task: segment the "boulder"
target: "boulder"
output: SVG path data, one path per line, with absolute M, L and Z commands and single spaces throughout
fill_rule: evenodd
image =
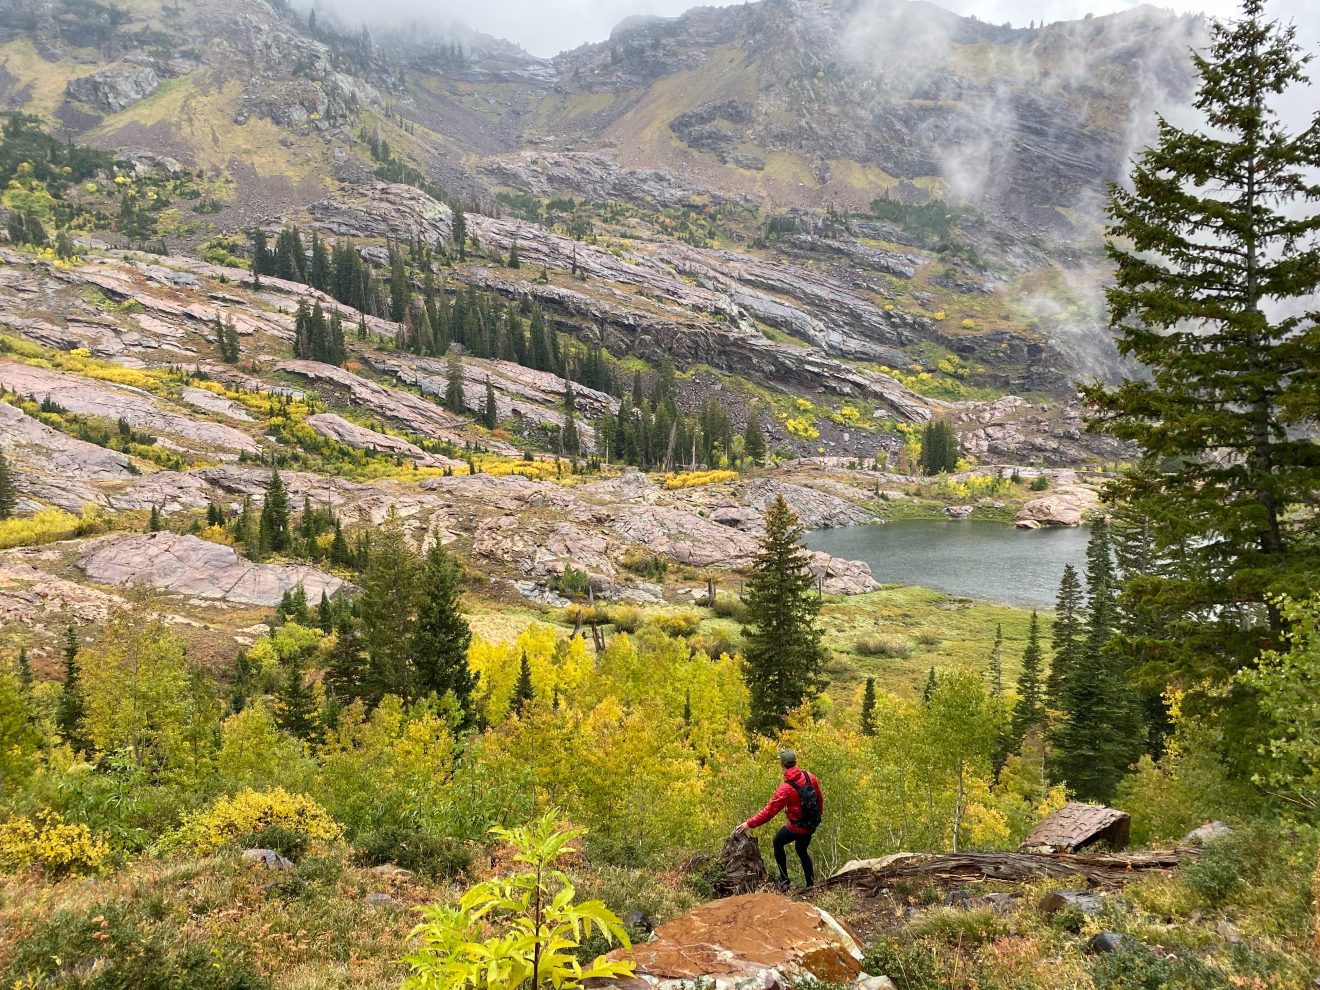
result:
M 1027 502 L 1017 514 L 1015 522 L 1018 529 L 1037 529 L 1051 527 L 1077 527 L 1100 508 L 1100 497 L 1096 489 L 1075 484 L 1062 486 L 1040 497 Z
M 1142 948 L 1141 944 L 1127 935 L 1111 931 L 1104 931 L 1096 934 L 1089 939 L 1086 950 L 1088 954 L 1093 955 L 1130 951 Z
M 155 92 L 160 87 L 160 79 L 153 67 L 136 65 L 119 65 L 108 67 L 90 75 L 71 79 L 66 86 L 66 93 L 70 99 L 87 104 L 105 113 L 118 113 L 138 103 Z
M 945 515 L 955 519 L 967 519 L 972 515 L 973 507 L 965 505 L 953 506 L 945 506 L 943 511 Z
M 261 848 L 252 848 L 243 851 L 241 855 L 243 861 L 256 864 L 268 869 L 279 871 L 286 871 L 294 868 L 294 864 L 274 850 Z
M 1039 905 L 1041 911 L 1049 916 L 1065 909 L 1075 910 L 1085 915 L 1096 915 L 1102 910 L 1105 902 L 1102 895 L 1088 891 L 1066 889 L 1049 892 L 1041 901 Z
M 161 591 L 256 605 L 277 605 L 286 592 L 302 584 L 310 601 L 317 601 L 323 592 L 332 597 L 345 587 L 345 582 L 310 566 L 253 563 L 240 557 L 233 548 L 194 537 L 165 532 L 142 534 L 119 534 L 91 541 L 88 549 L 77 563 L 89 580 L 97 583 L 121 586 L 143 584 Z
M 770 893 L 752 893 L 713 901 L 656 930 L 651 940 L 627 950 L 616 950 L 607 957 L 612 960 L 634 959 L 637 977 L 609 985 L 651 987 L 674 990 L 699 980 L 718 988 L 739 986 L 784 987 L 809 979 L 833 985 L 854 983 L 867 987 L 881 986 L 868 980 L 861 968 L 862 950 L 856 939 L 829 914 L 813 905 Z
M 1129 842 L 1131 818 L 1127 813 L 1101 805 L 1072 802 L 1053 812 L 1040 821 L 1020 846 L 1021 851 L 1044 853 L 1076 853 L 1101 843 L 1116 851 L 1125 848 Z
M 1212 821 L 1202 825 L 1184 835 L 1182 839 L 1182 845 L 1204 846 L 1231 833 L 1232 829 L 1225 823 L 1221 821 Z

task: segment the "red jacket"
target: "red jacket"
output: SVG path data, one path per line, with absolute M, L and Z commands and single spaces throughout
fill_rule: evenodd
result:
M 784 781 L 776 790 L 768 804 L 759 812 L 747 820 L 748 828 L 755 828 L 772 820 L 781 809 L 785 811 L 788 828 L 796 834 L 807 834 L 809 830 L 798 825 L 801 817 L 801 799 L 796 788 L 808 780 L 816 792 L 822 816 L 824 811 L 824 800 L 823 793 L 817 777 L 797 767 L 784 769 Z

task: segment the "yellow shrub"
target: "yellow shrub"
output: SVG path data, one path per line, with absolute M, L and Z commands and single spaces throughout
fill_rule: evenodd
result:
M 783 425 L 790 434 L 811 440 L 818 439 L 820 435 L 818 431 L 811 422 L 803 418 L 789 417 L 784 420 Z
M 221 797 L 207 810 L 189 819 L 180 831 L 183 843 L 199 851 L 209 851 L 237 843 L 245 837 L 268 828 L 277 827 L 301 834 L 312 842 L 336 842 L 342 838 L 343 830 L 315 800 L 303 794 L 290 794 L 280 787 L 263 793 L 248 788 L 230 797 Z
M 964 329 L 974 329 L 975 325 L 975 320 L 968 318 L 961 321 L 961 327 Z
M 38 812 L 34 819 L 17 818 L 0 825 L 0 868 L 10 871 L 36 866 L 44 873 L 59 876 L 93 873 L 103 870 L 110 853 L 109 846 L 104 840 L 93 836 L 85 823 L 66 824 L 57 812 Z
M 682 473 L 671 473 L 666 476 L 663 487 L 667 490 L 675 490 L 727 482 L 735 480 L 739 477 L 738 472 L 729 470 L 713 470 Z
M 943 321 L 946 318 L 946 314 L 944 310 L 934 312 L 934 319 Z
M 85 532 L 85 527 L 95 527 L 98 517 L 96 513 L 85 510 L 81 518 L 56 508 L 43 508 L 33 515 L 24 517 L 14 517 L 0 522 L 0 549 L 38 545 L 72 538 Z

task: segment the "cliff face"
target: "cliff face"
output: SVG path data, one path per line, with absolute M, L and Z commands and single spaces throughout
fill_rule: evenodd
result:
M 297 221 L 375 251 L 391 238 L 444 243 L 452 228 L 438 196 L 466 204 L 481 242 L 504 254 L 516 242 L 528 264 L 514 272 L 482 249 L 456 278 L 551 306 L 563 328 L 651 357 L 661 352 L 797 392 L 866 396 L 902 419 L 923 418 L 931 405 L 895 399 L 910 385 L 937 399 L 992 398 L 1009 391 L 1070 396 L 1072 379 L 1119 368 L 1102 322 L 1098 216 L 1104 193 L 1152 119 L 1151 107 L 1183 101 L 1189 88 L 1188 46 L 1197 43 L 1203 24 L 1143 7 L 1120 15 L 1025 29 L 992 26 L 906 0 L 776 0 L 624 22 L 609 40 L 544 60 L 484 35 L 365 34 L 278 11 L 264 0 L 200 0 L 184 5 L 142 0 L 111 6 L 88 0 L 0 0 L 0 105 L 37 114 L 66 135 L 129 155 L 144 168 L 197 170 L 210 212 L 171 225 L 168 247 L 200 251 L 217 235 Z M 536 277 L 542 272 L 587 275 L 567 284 Z M 877 197 L 894 204 L 884 215 L 866 216 Z M 124 247 L 112 227 L 97 236 Z

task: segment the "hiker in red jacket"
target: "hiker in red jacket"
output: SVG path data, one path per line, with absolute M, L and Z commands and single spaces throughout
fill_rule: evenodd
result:
M 779 755 L 784 781 L 776 790 L 768 804 L 759 812 L 735 828 L 735 834 L 742 834 L 772 820 L 783 809 L 788 823 L 775 834 L 773 846 L 781 886 L 786 889 L 789 883 L 785 848 L 792 842 L 803 869 L 806 888 L 812 887 L 814 882 L 814 865 L 807 849 L 823 815 L 824 799 L 820 783 L 815 776 L 797 767 L 796 754 L 790 750 L 782 750 Z

